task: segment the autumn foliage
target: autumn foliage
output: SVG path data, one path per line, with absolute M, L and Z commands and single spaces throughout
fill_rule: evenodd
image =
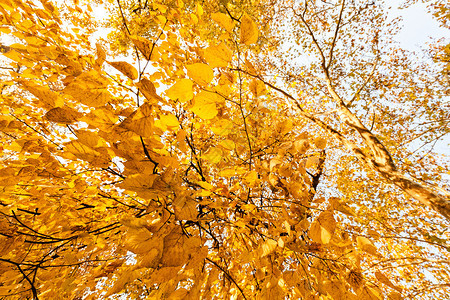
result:
M 230 1 L 157 0 L 51 1 L 1 0 L 0 7 L 1 54 L 0 161 L 0 299 L 444 299 L 448 298 L 450 273 L 448 158 L 432 148 L 449 133 L 448 80 L 445 41 L 439 40 L 428 46 L 435 59 L 424 58 L 400 48 L 392 38 L 398 29 L 397 20 L 389 20 L 383 1 L 326 1 L 254 0 Z M 445 24 L 445 3 L 437 1 L 433 8 L 438 19 Z

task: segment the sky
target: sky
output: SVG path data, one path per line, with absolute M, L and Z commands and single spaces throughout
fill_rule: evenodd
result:
M 393 17 L 401 15 L 404 20 L 400 23 L 404 26 L 397 36 L 398 40 L 405 49 L 412 50 L 418 50 L 429 41 L 430 43 L 430 37 L 435 38 L 439 38 L 444 37 L 450 40 L 450 30 L 439 26 L 438 22 L 434 19 L 431 14 L 427 12 L 426 4 L 422 3 L 418 3 L 409 8 L 400 10 L 396 9 L 392 9 L 391 12 Z M 403 1 L 397 0 L 391 0 L 390 4 L 393 8 Z

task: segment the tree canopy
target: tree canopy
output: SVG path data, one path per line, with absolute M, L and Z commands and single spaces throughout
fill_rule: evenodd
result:
M 2 0 L 0 4 L 1 59 L 0 162 L 0 299 L 196 299 L 446 299 L 450 292 L 450 229 L 449 158 L 434 148 L 449 136 L 449 40 L 435 39 L 418 54 L 401 48 L 395 40 L 400 20 L 390 18 L 388 1 L 234 0 L 206 1 L 184 0 L 100 0 L 96 1 Z M 449 24 L 447 1 L 431 1 L 430 10 L 443 27 Z

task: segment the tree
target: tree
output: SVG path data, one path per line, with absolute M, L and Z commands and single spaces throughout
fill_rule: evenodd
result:
M 7 0 L 0 3 L 3 60 L 0 126 L 2 149 L 0 177 L 0 294 L 3 298 L 96 299 L 100 298 L 175 299 L 354 299 L 445 299 L 449 290 L 449 196 L 445 174 L 449 161 L 432 148 L 449 133 L 448 86 L 440 76 L 444 60 L 422 59 L 398 47 L 392 37 L 399 25 L 387 19 L 386 8 L 381 1 L 226 1 L 104 1 L 111 16 L 105 24 L 111 29 L 108 39 L 92 40 L 101 25 L 89 2 L 54 3 Z

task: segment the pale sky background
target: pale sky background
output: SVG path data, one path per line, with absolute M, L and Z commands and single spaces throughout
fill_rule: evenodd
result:
M 450 29 L 441 27 L 439 27 L 439 23 L 434 19 L 431 14 L 427 13 L 426 4 L 422 3 L 418 3 L 409 8 L 400 10 L 391 9 L 392 16 L 402 16 L 403 20 L 400 24 L 404 26 L 397 36 L 400 43 L 409 50 L 418 50 L 430 40 L 430 36 L 436 38 L 444 37 L 450 40 Z M 398 0 L 391 0 L 390 5 L 395 8 L 402 1 Z

